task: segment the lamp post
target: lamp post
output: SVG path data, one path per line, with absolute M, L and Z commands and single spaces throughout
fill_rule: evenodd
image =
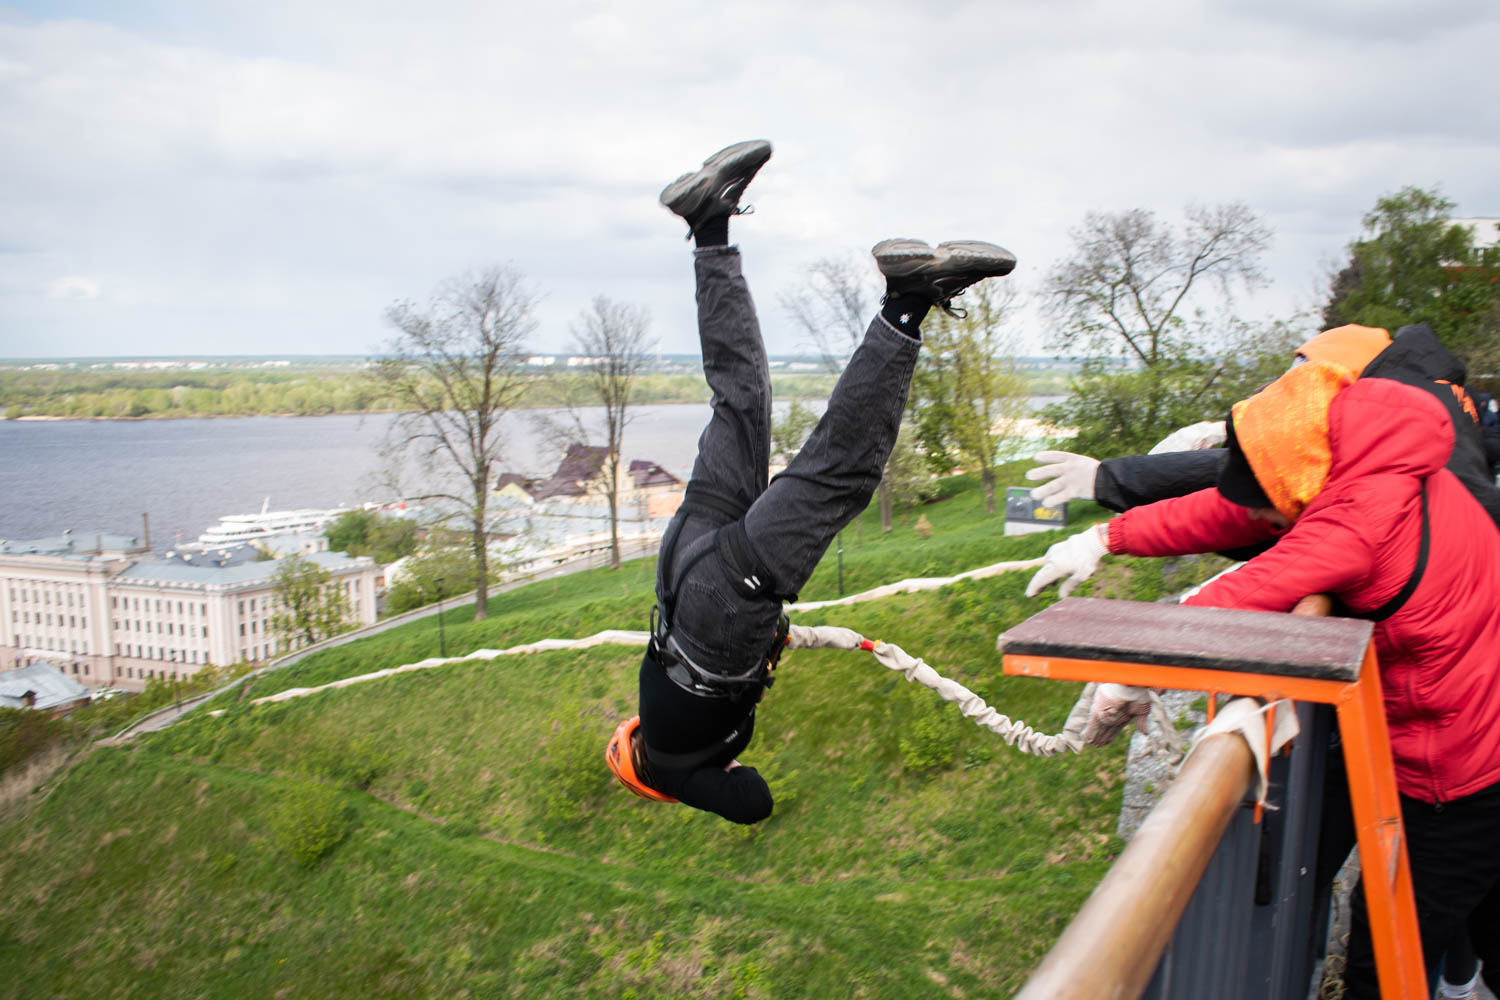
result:
M 837 580 L 838 594 L 841 598 L 844 594 L 843 555 L 842 531 L 836 534 L 837 546 Z
M 442 614 L 443 582 L 443 577 L 436 577 L 434 581 L 437 591 L 437 614 L 440 638 L 440 656 L 446 659 L 446 654 L 445 635 Z

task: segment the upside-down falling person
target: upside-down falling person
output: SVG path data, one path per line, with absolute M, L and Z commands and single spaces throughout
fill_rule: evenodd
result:
M 685 804 L 746 825 L 769 817 L 774 801 L 764 777 L 737 759 L 753 738 L 757 706 L 772 683 L 789 625 L 781 607 L 804 585 L 838 531 L 867 506 L 894 445 L 921 343 L 920 323 L 933 306 L 952 311 L 950 300 L 981 279 L 1009 274 L 1016 259 L 1000 246 L 970 240 L 931 245 L 911 239 L 884 240 L 872 252 L 887 285 L 882 307 L 849 360 L 811 437 L 784 471 L 769 482 L 771 395 L 766 353 L 736 246 L 729 245 L 728 228 L 747 186 L 772 153 L 770 143 L 750 140 L 722 150 L 663 190 L 660 202 L 687 223 L 693 240 L 700 344 L 712 410 L 682 503 L 661 542 L 651 640 L 639 673 L 640 715 L 621 723 L 605 752 L 608 766 L 627 788 L 647 798 Z

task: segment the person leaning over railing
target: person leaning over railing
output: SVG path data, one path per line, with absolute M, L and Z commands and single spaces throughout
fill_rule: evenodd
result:
M 1136 508 L 1054 546 L 1141 556 L 1179 555 L 1274 543 L 1239 569 L 1208 584 L 1184 603 L 1286 613 L 1304 596 L 1327 592 L 1342 604 L 1343 613 L 1372 620 L 1427 970 L 1435 978 L 1443 948 L 1467 926 L 1492 988 L 1500 985 L 1500 791 L 1500 563 L 1500 533 L 1482 507 L 1444 464 L 1454 447 L 1453 421 L 1433 394 L 1385 378 L 1362 378 L 1331 362 L 1311 362 L 1293 369 L 1233 410 L 1227 425 L 1227 458 L 1216 487 Z M 1317 884 L 1328 883 L 1354 841 L 1343 768 L 1332 761 Z M 1345 980 L 1347 997 L 1379 997 L 1367 917 L 1357 886 Z M 1043 567 L 1028 593 L 1066 575 Z M 1115 733 L 1133 713 L 1115 712 Z
M 1446 349 L 1427 325 L 1402 326 L 1393 340 L 1384 329 L 1349 325 L 1321 332 L 1302 344 L 1294 354 L 1292 366 L 1312 361 L 1330 361 L 1349 369 L 1357 377 L 1389 378 L 1426 389 L 1447 407 L 1455 429 L 1455 446 L 1446 463 L 1500 525 L 1500 492 L 1494 481 L 1493 439 L 1500 439 L 1500 416 L 1490 418 L 1481 393 L 1472 399 L 1463 388 L 1468 374 L 1463 362 Z M 1224 430 L 1223 421 L 1205 421 L 1175 431 L 1145 454 L 1100 459 L 1065 451 L 1044 451 L 1035 456 L 1040 465 L 1027 472 L 1027 479 L 1044 482 L 1030 492 L 1036 501 L 1057 505 L 1072 499 L 1092 500 L 1116 512 L 1213 486 L 1224 464 Z M 1497 426 L 1491 429 L 1483 423 L 1492 418 Z

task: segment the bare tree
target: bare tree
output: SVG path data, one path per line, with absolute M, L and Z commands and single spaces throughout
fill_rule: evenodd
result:
M 842 370 L 844 361 L 861 342 L 880 294 L 878 282 L 866 258 L 857 256 L 819 258 L 806 266 L 804 284 L 780 296 L 781 307 L 805 339 L 817 348 L 828 373 L 836 375 Z M 889 487 L 884 476 L 876 490 L 883 531 L 888 532 L 893 528 L 893 503 Z M 856 522 L 857 532 L 862 522 Z
M 837 375 L 842 370 L 843 362 L 860 342 L 867 326 L 873 305 L 878 299 L 878 290 L 867 262 L 855 257 L 823 257 L 806 266 L 804 284 L 782 295 L 779 303 L 801 334 L 818 350 L 829 373 Z
M 605 459 L 601 474 L 600 490 L 607 505 L 611 536 L 611 569 L 621 566 L 618 510 L 622 471 L 624 431 L 632 418 L 631 406 L 636 383 L 648 360 L 650 317 L 647 309 L 614 301 L 602 295 L 594 298 L 590 306 L 582 312 L 572 329 L 576 351 L 586 359 L 578 368 L 584 397 L 603 409 Z M 582 432 L 582 422 L 573 410 L 573 423 Z
M 527 385 L 521 371 L 526 339 L 536 327 L 533 315 L 537 299 L 519 272 L 509 267 L 496 267 L 456 277 L 440 285 L 425 308 L 406 301 L 389 307 L 385 317 L 398 332 L 372 373 L 398 414 L 389 428 L 385 450 L 398 481 L 407 460 L 414 461 L 426 484 L 416 499 L 445 502 L 454 508 L 450 516 L 464 526 L 475 561 L 475 620 L 486 618 L 490 572 L 487 545 L 487 512 L 490 489 L 502 455 L 501 419 L 521 398 Z
M 1210 208 L 1189 208 L 1180 228 L 1164 223 L 1142 208 L 1111 214 L 1090 213 L 1072 235 L 1072 255 L 1057 264 L 1046 279 L 1047 310 L 1056 322 L 1056 339 L 1061 346 L 1086 355 L 1068 400 L 1048 408 L 1044 416 L 1054 423 L 1078 428 L 1074 447 L 1112 454 L 1146 449 L 1182 422 L 1210 417 L 1205 408 L 1228 370 L 1235 367 L 1233 333 L 1241 325 L 1231 317 L 1236 287 L 1256 288 L 1266 281 L 1259 260 L 1269 246 L 1271 232 L 1245 205 L 1228 204 Z
M 1082 226 L 1072 232 L 1073 256 L 1059 263 L 1048 277 L 1049 312 L 1060 322 L 1058 334 L 1063 345 L 1101 354 L 1126 353 L 1147 368 L 1176 358 L 1179 350 L 1174 340 L 1194 288 L 1204 283 L 1215 285 L 1227 303 L 1237 282 L 1254 289 L 1265 282 L 1259 259 L 1269 246 L 1272 232 L 1245 205 L 1234 203 L 1208 208 L 1190 207 L 1180 233 L 1159 221 L 1152 212 L 1138 208 L 1118 213 L 1088 213 Z

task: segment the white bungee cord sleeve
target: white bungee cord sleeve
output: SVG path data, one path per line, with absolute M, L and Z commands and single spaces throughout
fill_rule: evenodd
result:
M 804 626 L 793 624 L 789 630 L 788 648 L 826 648 L 869 651 L 883 665 L 904 675 L 908 681 L 921 684 L 935 691 L 945 700 L 955 703 L 965 717 L 1000 736 L 1010 745 L 1026 753 L 1047 757 L 1067 752 L 1077 753 L 1083 745 L 1081 734 L 1087 723 L 1095 685 L 1088 684 L 1071 709 L 1062 731 L 1051 735 L 1039 733 L 1023 722 L 1014 720 L 990 707 L 977 695 L 958 682 L 942 676 L 921 658 L 915 658 L 894 644 L 869 640 L 850 629 L 834 626 Z

